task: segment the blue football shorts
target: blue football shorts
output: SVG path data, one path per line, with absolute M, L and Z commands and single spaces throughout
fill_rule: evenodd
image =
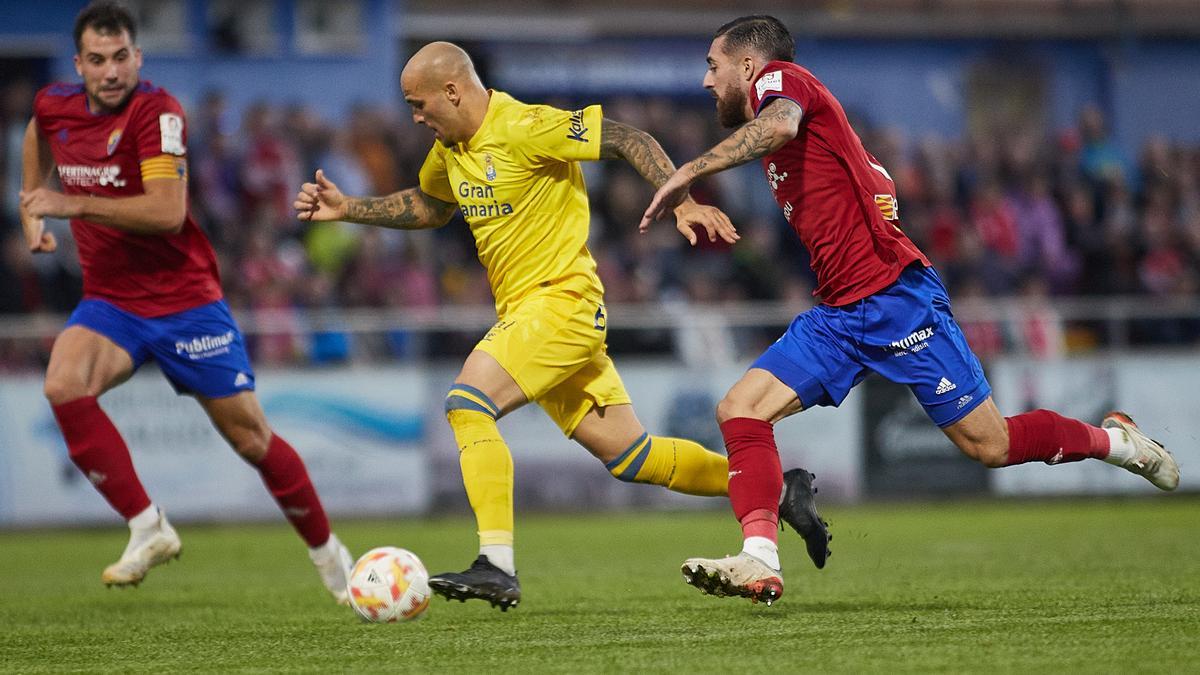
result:
M 110 339 L 131 356 L 135 370 L 152 358 L 179 394 L 195 394 L 209 398 L 220 398 L 255 389 L 255 378 L 245 347 L 244 339 L 226 303 L 221 300 L 180 312 L 159 317 L 146 318 L 127 312 L 104 300 L 85 298 L 68 318 L 67 326 L 83 326 Z
M 952 314 L 948 295 L 936 271 L 918 264 L 907 267 L 894 283 L 868 297 L 842 307 L 819 305 L 797 316 L 784 335 L 750 366 L 766 370 L 794 390 L 803 406 L 839 406 L 852 388 L 873 371 L 896 383 L 907 385 L 930 417 L 940 428 L 956 423 L 988 398 L 992 391 L 977 357 L 973 354 Z

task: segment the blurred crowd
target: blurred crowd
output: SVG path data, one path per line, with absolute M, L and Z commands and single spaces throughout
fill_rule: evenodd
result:
M 1136 157 L 1127 157 L 1110 138 L 1100 109 L 1082 109 L 1075 128 L 1047 131 L 1017 131 L 957 138 L 912 138 L 895 129 L 856 124 L 865 144 L 897 180 L 902 227 L 936 264 L 957 302 L 986 302 L 990 297 L 1028 297 L 1030 310 L 1020 322 L 972 321 L 964 328 L 982 356 L 1018 348 L 1037 354 L 1054 354 L 1064 345 L 1064 324 L 1054 316 L 1052 298 L 1070 295 L 1195 296 L 1200 278 L 1200 148 L 1151 138 Z M 188 109 L 192 212 L 217 249 L 227 298 L 234 309 L 301 313 L 296 310 L 342 307 L 404 309 L 491 304 L 490 290 L 462 217 L 435 231 L 408 232 L 342 223 L 301 224 L 292 212 L 293 195 L 318 166 L 349 195 L 381 195 L 414 185 L 432 137 L 400 108 L 355 107 L 339 120 L 324 119 L 305 106 L 253 104 L 235 117 L 221 92 L 212 92 Z M 735 248 L 704 241 L 693 251 L 668 223 L 643 236 L 635 228 L 653 190 L 623 162 L 604 162 L 585 165 L 592 208 L 592 248 L 611 304 L 642 302 L 720 303 L 747 300 L 783 300 L 802 308 L 810 303 L 813 280 L 805 253 L 773 201 L 756 163 L 696 185 L 694 197 L 725 209 L 744 236 Z M 17 80 L 4 85 L 0 107 L 4 150 L 0 199 L 0 314 L 65 313 L 78 301 L 79 268 L 68 236 L 56 255 L 35 257 L 26 252 L 17 218 L 21 139 L 30 114 L 34 86 Z M 676 161 L 693 157 L 721 138 L 710 100 L 618 99 L 605 101 L 605 116 L 648 130 Z M 362 349 L 336 331 L 316 340 L 299 329 L 255 338 L 254 357 L 260 362 L 339 361 Z M 1196 322 L 1174 322 L 1154 330 L 1157 341 L 1184 343 L 1200 338 Z M 377 349 L 396 355 L 416 348 L 400 334 L 385 336 Z M 560 100 L 547 102 L 569 109 L 590 102 Z

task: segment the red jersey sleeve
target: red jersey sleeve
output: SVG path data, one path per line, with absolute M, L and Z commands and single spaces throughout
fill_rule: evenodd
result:
M 138 162 L 163 155 L 186 156 L 186 133 L 184 112 L 178 102 L 170 95 L 160 90 L 159 95 L 146 97 L 145 101 L 140 105 L 134 125 L 134 139 Z
M 756 116 L 768 102 L 775 98 L 786 98 L 796 103 L 802 109 L 804 117 L 808 117 L 820 100 L 815 88 L 796 68 L 785 68 L 785 62 L 774 61 L 767 64 L 752 86 L 753 106 Z
M 43 136 L 47 135 L 44 123 L 44 116 L 46 104 L 45 101 L 47 88 L 43 88 L 36 93 L 33 104 L 33 118 L 37 129 Z
M 72 96 L 83 92 L 82 85 L 58 82 L 43 87 L 35 96 L 33 107 L 33 115 L 36 127 L 44 137 L 48 137 L 62 128 L 65 109 L 65 101 L 70 100 Z

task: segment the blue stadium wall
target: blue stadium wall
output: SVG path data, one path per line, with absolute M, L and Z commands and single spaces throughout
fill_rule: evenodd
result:
M 822 79 L 848 110 L 873 123 L 899 127 L 916 136 L 931 133 L 953 137 L 962 136 L 966 123 L 965 85 L 972 68 L 993 63 L 1038 70 L 1042 76 L 1046 96 L 1043 122 L 1051 129 L 1072 127 L 1082 106 L 1095 102 L 1108 114 L 1116 141 L 1132 157 L 1148 135 L 1159 134 L 1177 140 L 1200 143 L 1200 41 L 1155 42 L 1078 40 L 1013 41 L 1003 40 L 890 40 L 809 39 L 797 42 L 796 60 Z M 487 44 L 478 46 L 489 61 L 496 84 L 528 97 L 641 95 L 708 96 L 700 87 L 708 39 L 639 41 L 631 39 L 593 44 Z
M 960 137 L 966 124 L 963 94 L 969 71 L 981 63 L 1017 63 L 1041 71 L 1047 96 L 1043 122 L 1054 130 L 1071 126 L 1084 103 L 1096 102 L 1108 113 L 1116 140 L 1131 158 L 1148 135 L 1161 134 L 1177 141 L 1200 142 L 1200 42 L 1193 40 L 1156 41 L 1138 40 L 864 40 L 799 39 L 796 59 L 823 79 L 850 110 L 874 123 L 900 127 L 913 135 L 929 133 Z M 294 50 L 293 0 L 276 0 L 273 5 L 282 48 L 272 56 L 232 57 L 209 49 L 202 33 L 208 4 L 205 0 L 188 0 L 190 42 L 196 47 L 185 54 L 148 54 L 144 75 L 171 90 L 187 105 L 211 88 L 223 89 L 235 113 L 251 101 L 305 102 L 324 115 L 336 116 L 356 102 L 396 104 L 400 101 L 398 78 L 403 59 L 404 3 L 400 0 L 365 0 L 366 51 L 354 56 L 307 56 Z M 572 41 L 530 44 L 485 41 L 470 46 L 491 77 L 490 83 L 531 99 L 604 97 L 623 94 L 706 97 L 700 87 L 708 38 L 690 39 Z M 51 56 L 50 73 L 59 78 L 74 79 L 69 28 L 83 0 L 44 2 L 0 0 L 5 20 L 0 25 L 1 56 L 28 54 Z
M 365 0 L 364 29 L 366 47 L 360 55 L 304 55 L 295 49 L 292 0 L 274 1 L 273 25 L 280 38 L 280 48 L 270 55 L 236 56 L 221 53 L 210 47 L 204 34 L 208 4 L 205 0 L 187 0 L 189 50 L 182 54 L 146 53 L 142 76 L 170 90 L 185 106 L 196 101 L 208 90 L 223 90 L 234 112 L 257 100 L 284 103 L 303 102 L 324 115 L 337 116 L 358 102 L 393 104 L 398 100 L 399 57 L 394 32 L 399 0 Z M 25 54 L 51 57 L 50 73 L 55 79 L 77 80 L 73 64 L 74 47 L 70 33 L 76 13 L 87 3 L 83 0 L 34 2 L 25 0 L 0 0 L 4 20 L 0 24 L 1 57 Z

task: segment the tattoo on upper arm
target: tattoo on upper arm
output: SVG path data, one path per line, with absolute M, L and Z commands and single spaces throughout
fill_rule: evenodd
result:
M 675 170 L 674 165 L 658 143 L 648 133 L 630 126 L 605 118 L 602 123 L 600 159 L 623 158 L 648 181 L 657 189 L 664 184 Z
M 775 98 L 765 107 L 759 116 L 742 126 L 724 141 L 692 162 L 693 172 L 698 173 L 714 162 L 722 168 L 734 167 L 767 155 L 779 149 L 790 139 L 778 133 L 779 128 L 797 128 L 802 114 L 800 107 L 788 99 Z
M 429 195 L 418 189 L 417 193 L 424 202 L 426 207 L 433 215 L 432 222 L 438 226 L 444 225 L 452 216 L 458 208 L 458 203 L 445 202 Z

